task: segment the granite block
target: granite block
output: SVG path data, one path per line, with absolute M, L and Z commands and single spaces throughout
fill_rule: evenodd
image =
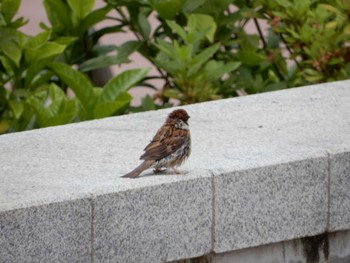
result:
M 337 167 L 347 162 L 347 157 L 341 157 L 344 151 L 333 151 L 336 149 L 350 147 L 350 80 L 274 92 L 183 106 L 191 114 L 190 124 L 193 146 L 192 155 L 180 170 L 186 172 L 184 176 L 170 175 L 149 176 L 148 171 L 135 181 L 119 177 L 139 165 L 141 152 L 173 108 L 102 119 L 0 136 L 0 212 L 4 225 L 8 226 L 12 216 L 15 223 L 20 213 L 31 222 L 32 215 L 29 209 L 39 209 L 41 219 L 57 224 L 53 230 L 43 222 L 43 231 L 31 229 L 33 238 L 42 234 L 45 238 L 27 239 L 27 243 L 45 254 L 56 255 L 54 251 L 74 250 L 73 242 L 62 242 L 63 238 L 56 238 L 58 243 L 53 252 L 46 252 L 42 241 L 56 228 L 61 229 L 50 209 L 51 205 L 66 204 L 96 196 L 96 216 L 89 230 L 97 235 L 94 241 L 96 262 L 126 260 L 132 262 L 174 260 L 200 256 L 209 251 L 210 241 L 215 239 L 214 248 L 220 251 L 264 244 L 285 238 L 290 239 L 304 235 L 317 234 L 324 225 L 323 215 L 329 207 L 324 205 L 328 198 L 319 179 L 325 177 L 323 161 L 319 166 L 316 160 L 329 152 L 333 159 L 332 169 L 340 176 L 332 178 L 329 222 L 332 229 L 348 228 L 347 183 L 346 168 Z M 216 193 L 213 197 L 206 177 L 211 171 L 215 172 Z M 210 222 L 213 212 L 201 198 L 205 199 L 217 202 L 214 220 Z M 16 234 L 8 240 L 21 248 L 25 239 L 18 238 Z M 181 189 L 195 180 L 201 182 L 192 191 Z M 8 242 L 0 236 L 2 253 L 8 253 Z M 206 227 L 215 221 L 215 232 L 211 233 Z M 26 247 L 30 260 L 36 260 L 34 254 Z M 126 205 L 127 197 L 134 201 L 132 205 Z M 195 175 L 197 170 L 204 171 L 202 177 Z M 79 223 L 74 231 L 81 233 Z M 29 231 L 21 222 L 22 231 Z M 133 238 L 124 239 L 129 232 Z M 147 220 L 154 224 L 144 224 Z M 57 256 L 49 257 L 54 261 Z
M 96 197 L 94 207 L 95 213 L 94 220 L 95 224 L 94 231 L 95 240 L 94 245 L 95 262 L 164 262 L 184 258 L 190 258 L 208 253 L 211 247 L 212 207 L 211 191 L 212 179 L 207 171 L 207 176 L 195 177 L 191 176 L 175 183 L 166 183 L 156 186 L 151 186 L 98 196 Z
M 86 199 L 57 203 L 53 203 L 36 207 L 31 207 L 0 212 L 0 263 L 27 262 L 90 262 L 91 226 L 91 210 L 90 201 Z
M 326 230 L 327 222 L 327 156 L 318 158 L 252 169 L 219 174 L 215 176 L 215 198 L 216 202 L 215 209 L 215 241 L 214 248 L 215 252 L 222 252 L 266 244 L 321 233 Z
M 329 231 L 336 231 L 346 229 L 350 229 L 350 152 L 344 152 L 340 153 L 330 154 L 330 196 L 329 219 Z

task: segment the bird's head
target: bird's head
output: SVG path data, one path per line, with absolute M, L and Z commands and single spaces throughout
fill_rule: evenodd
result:
M 179 109 L 175 110 L 168 115 L 168 119 L 173 120 L 178 120 L 178 119 L 183 121 L 183 122 L 187 124 L 187 122 L 190 117 L 187 112 L 183 109 Z

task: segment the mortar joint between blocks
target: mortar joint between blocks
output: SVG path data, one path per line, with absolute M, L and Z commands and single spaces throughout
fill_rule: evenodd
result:
M 329 152 L 327 150 L 326 154 L 327 152 L 327 211 L 326 216 L 327 214 L 326 223 L 326 231 L 328 232 L 330 229 L 330 210 L 331 192 L 331 156 Z
M 94 257 L 95 257 L 94 253 L 94 249 L 95 231 L 95 202 L 93 194 L 91 194 L 90 202 L 91 206 L 91 221 L 90 232 L 91 230 L 90 239 L 90 263 L 94 263 Z
M 211 208 L 212 216 L 211 235 L 211 252 L 214 253 L 215 241 L 215 235 L 216 213 L 216 208 L 215 210 L 216 202 L 216 190 L 215 179 L 215 175 L 213 171 L 211 170 L 209 170 L 209 171 L 211 175 L 211 185 L 212 191 Z

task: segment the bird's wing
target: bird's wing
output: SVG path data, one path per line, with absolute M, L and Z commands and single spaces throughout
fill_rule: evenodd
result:
M 148 160 L 158 160 L 163 158 L 173 153 L 183 145 L 187 139 L 189 135 L 189 130 L 175 129 L 168 125 L 163 125 L 158 131 L 151 142 L 144 149 L 145 153 L 139 159 Z

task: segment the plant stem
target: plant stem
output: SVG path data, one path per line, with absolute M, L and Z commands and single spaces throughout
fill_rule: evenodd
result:
M 254 23 L 256 27 L 261 40 L 263 45 L 264 50 L 268 49 L 267 48 L 267 44 L 264 38 L 262 31 L 258 22 L 256 18 L 253 18 Z
M 289 53 L 291 54 L 289 55 L 293 55 L 293 53 L 291 49 L 289 47 L 287 43 L 287 42 L 282 34 L 280 34 L 281 39 Z M 296 58 L 293 58 L 293 60 L 297 66 L 299 68 L 297 69 L 301 69 L 301 67 L 299 63 Z
M 253 18 L 254 23 L 257 29 L 258 33 L 263 45 L 263 48 L 266 54 L 268 55 L 269 53 L 267 49 L 267 44 L 262 32 L 262 31 L 258 22 L 257 18 Z M 280 79 L 285 80 L 286 80 L 286 78 L 283 73 L 281 69 L 279 67 L 274 61 L 273 64 L 272 62 L 274 69 L 275 67 L 276 72 Z

